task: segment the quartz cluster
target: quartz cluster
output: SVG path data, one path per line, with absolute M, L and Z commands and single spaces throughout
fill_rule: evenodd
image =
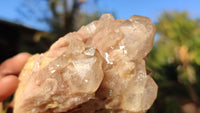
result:
M 69 33 L 54 43 L 46 53 L 33 55 L 28 61 L 21 73 L 19 77 L 20 83 L 15 95 L 15 100 L 14 113 L 57 113 L 61 112 L 72 113 L 144 113 L 150 108 L 157 96 L 157 86 L 151 76 L 147 74 L 145 66 L 145 58 L 152 48 L 154 40 L 155 28 L 150 19 L 146 17 L 135 15 L 126 20 L 124 19 L 117 19 L 115 20 L 111 14 L 103 14 L 99 20 L 94 21 L 87 25 L 82 27 L 76 32 Z

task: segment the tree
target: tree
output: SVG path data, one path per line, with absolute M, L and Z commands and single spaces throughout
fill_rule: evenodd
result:
M 160 17 L 158 22 L 156 23 L 157 33 L 159 37 L 158 41 L 155 44 L 147 62 L 148 67 L 154 72 L 153 76 L 157 83 L 159 87 L 158 98 L 150 112 L 157 113 L 174 113 L 181 112 L 181 106 L 190 102 L 195 104 L 197 108 L 200 103 L 199 99 L 200 95 L 200 50 L 199 52 L 200 46 L 200 22 L 198 19 L 194 19 L 190 18 L 187 12 L 164 12 Z
M 95 12 L 91 14 L 84 13 L 80 11 L 82 5 L 86 3 L 86 0 L 42 0 L 44 1 L 38 0 L 24 0 L 23 4 L 21 4 L 25 7 L 19 7 L 19 9 L 18 10 L 21 15 L 22 13 L 24 17 L 33 17 L 36 21 L 45 22 L 50 28 L 50 32 L 57 34 L 58 36 L 62 36 L 69 32 L 71 32 L 78 29 L 76 26 L 78 26 L 89 23 L 88 22 L 89 19 L 90 21 L 98 18 L 100 16 L 99 15 L 96 10 Z M 79 17 L 79 20 L 77 20 L 77 17 Z M 42 4 L 43 5 L 38 5 L 38 4 Z
M 69 32 L 71 32 L 79 29 L 81 25 L 85 25 L 87 24 L 93 20 L 97 19 L 100 15 L 99 15 L 98 11 L 94 11 L 92 14 L 88 14 L 83 12 L 82 13 L 80 9 L 82 5 L 82 4 L 86 3 L 86 0 L 42 0 L 44 1 L 38 0 L 24 0 L 23 4 L 21 5 L 24 7 L 19 7 L 18 12 L 25 18 L 31 19 L 29 17 L 33 17 L 35 22 L 36 21 L 37 21 L 45 23 L 48 25 L 50 30 L 47 32 L 37 32 L 34 37 L 33 40 L 35 44 L 34 49 L 33 46 L 29 47 L 26 43 L 27 42 L 21 42 L 23 43 L 22 47 L 21 51 L 26 51 L 31 53 L 42 52 L 46 51 L 50 46 L 53 42 L 55 42 L 58 38 L 63 36 Z M 38 4 L 42 4 L 43 5 L 38 5 Z M 26 45 L 26 47 L 24 46 L 23 45 Z

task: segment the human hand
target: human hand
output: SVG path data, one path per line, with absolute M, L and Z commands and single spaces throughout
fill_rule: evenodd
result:
M 13 94 L 15 91 L 18 85 L 18 81 L 19 82 L 17 77 L 18 75 L 21 71 L 26 62 L 31 55 L 27 53 L 21 53 L 17 55 L 11 58 L 10 58 L 3 62 L 0 66 L 0 102 L 2 101 Z

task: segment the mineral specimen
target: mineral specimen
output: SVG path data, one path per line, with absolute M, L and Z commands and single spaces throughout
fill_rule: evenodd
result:
M 14 113 L 56 113 L 60 112 L 73 113 L 107 113 L 111 112 L 118 113 L 143 113 L 147 111 L 153 103 L 157 95 L 157 86 L 149 74 L 147 75 L 144 58 L 145 58 L 152 48 L 155 34 L 155 28 L 150 19 L 149 18 L 135 15 L 126 20 L 122 19 L 115 20 L 111 14 L 103 14 L 100 19 L 80 28 L 77 32 L 70 33 L 61 38 L 52 45 L 48 51 L 42 54 L 37 54 L 31 57 L 22 71 L 19 77 L 20 83 L 15 95 L 15 102 Z

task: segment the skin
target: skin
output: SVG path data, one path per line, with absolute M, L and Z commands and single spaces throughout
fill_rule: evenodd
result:
M 21 71 L 23 67 L 27 61 L 28 59 L 31 55 L 27 53 L 19 53 L 19 54 L 13 57 L 8 59 L 1 64 L 0 67 L 0 102 L 12 95 L 15 91 L 18 85 L 19 81 L 17 77 L 18 75 Z

